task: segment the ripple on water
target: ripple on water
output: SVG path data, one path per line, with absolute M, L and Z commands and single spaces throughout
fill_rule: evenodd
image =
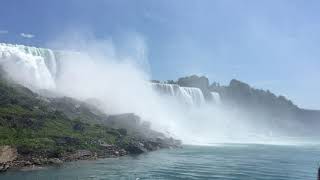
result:
M 21 171 L 10 171 L 0 175 L 0 179 L 9 179 L 16 180 L 20 179 L 29 180 L 39 179 L 44 180 L 77 179 L 75 180 L 108 179 L 141 179 L 192 179 L 196 180 L 207 179 L 240 180 L 246 180 L 250 179 L 265 180 L 275 179 L 280 180 L 311 180 L 316 179 L 316 173 L 320 155 L 320 148 L 316 146 L 293 146 L 253 145 L 228 145 L 226 146 L 215 146 L 211 147 L 207 146 L 196 147 L 192 146 L 187 146 L 183 149 L 169 150 L 162 150 L 145 154 L 140 156 L 105 159 L 94 161 L 83 161 L 67 163 L 60 168 L 50 168 L 43 170 L 27 172 Z

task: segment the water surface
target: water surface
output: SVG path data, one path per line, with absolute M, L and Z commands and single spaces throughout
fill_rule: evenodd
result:
M 113 179 L 179 179 L 207 179 L 248 180 L 252 179 L 263 180 L 268 180 L 272 179 L 281 180 L 315 180 L 317 170 L 320 160 L 320 146 L 311 145 L 305 146 L 255 145 L 237 144 L 223 144 L 214 146 L 186 146 L 182 149 L 161 150 L 137 156 L 131 156 L 93 161 L 82 161 L 67 163 L 59 167 L 51 167 L 43 170 L 25 171 L 10 171 L 0 175 L 0 179 L 25 180 L 70 180 L 84 180 Z

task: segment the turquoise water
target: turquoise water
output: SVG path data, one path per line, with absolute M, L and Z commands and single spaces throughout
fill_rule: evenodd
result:
M 10 171 L 4 174 L 0 175 L 0 179 L 16 180 L 20 179 L 31 180 L 65 180 L 63 179 L 78 180 L 119 179 L 141 179 L 223 179 L 246 180 L 256 179 L 259 180 L 268 180 L 272 179 L 281 180 L 315 180 L 317 170 L 320 160 L 320 146 L 286 146 L 264 145 L 234 145 L 220 145 L 208 147 L 202 146 L 186 146 L 182 149 L 161 150 L 137 156 L 132 156 L 110 159 L 103 159 L 95 161 L 82 161 L 67 163 L 59 167 L 52 167 L 40 170 L 26 171 Z

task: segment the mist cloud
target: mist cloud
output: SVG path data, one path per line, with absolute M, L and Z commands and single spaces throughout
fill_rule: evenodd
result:
M 212 104 L 204 104 L 198 107 L 193 107 L 183 106 L 176 98 L 160 95 L 151 87 L 150 82 L 151 74 L 141 64 L 148 64 L 146 45 L 143 37 L 135 35 L 117 44 L 110 38 L 103 40 L 97 40 L 92 35 L 86 36 L 82 36 L 80 32 L 72 35 L 65 35 L 57 39 L 53 44 L 60 49 L 73 49 L 75 52 L 65 51 L 59 61 L 60 66 L 59 76 L 56 82 L 56 91 L 62 94 L 82 100 L 95 99 L 100 102 L 100 108 L 108 114 L 121 113 L 134 113 L 141 117 L 143 121 L 150 121 L 153 129 L 160 131 L 180 139 L 189 144 L 206 144 L 214 142 L 258 142 L 256 141 L 266 134 L 259 125 L 254 123 L 247 113 L 220 106 L 216 106 Z M 59 41 L 64 43 L 59 45 Z

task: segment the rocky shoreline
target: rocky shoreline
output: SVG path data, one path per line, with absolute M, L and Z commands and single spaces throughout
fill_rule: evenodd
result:
M 99 149 L 95 150 L 80 149 L 72 152 L 68 152 L 60 155 L 51 154 L 47 152 L 35 153 L 30 152 L 28 153 L 22 152 L 19 148 L 8 146 L 0 146 L 0 173 L 12 169 L 36 168 L 46 166 L 51 166 L 60 165 L 66 162 L 69 162 L 81 160 L 95 160 L 105 158 L 112 158 L 124 156 L 129 155 L 135 155 L 166 148 L 181 148 L 181 142 L 177 140 L 170 138 L 165 139 L 145 140 L 133 141 L 129 143 L 126 147 L 122 147 L 118 145 L 111 145 L 107 144 L 101 145 Z

